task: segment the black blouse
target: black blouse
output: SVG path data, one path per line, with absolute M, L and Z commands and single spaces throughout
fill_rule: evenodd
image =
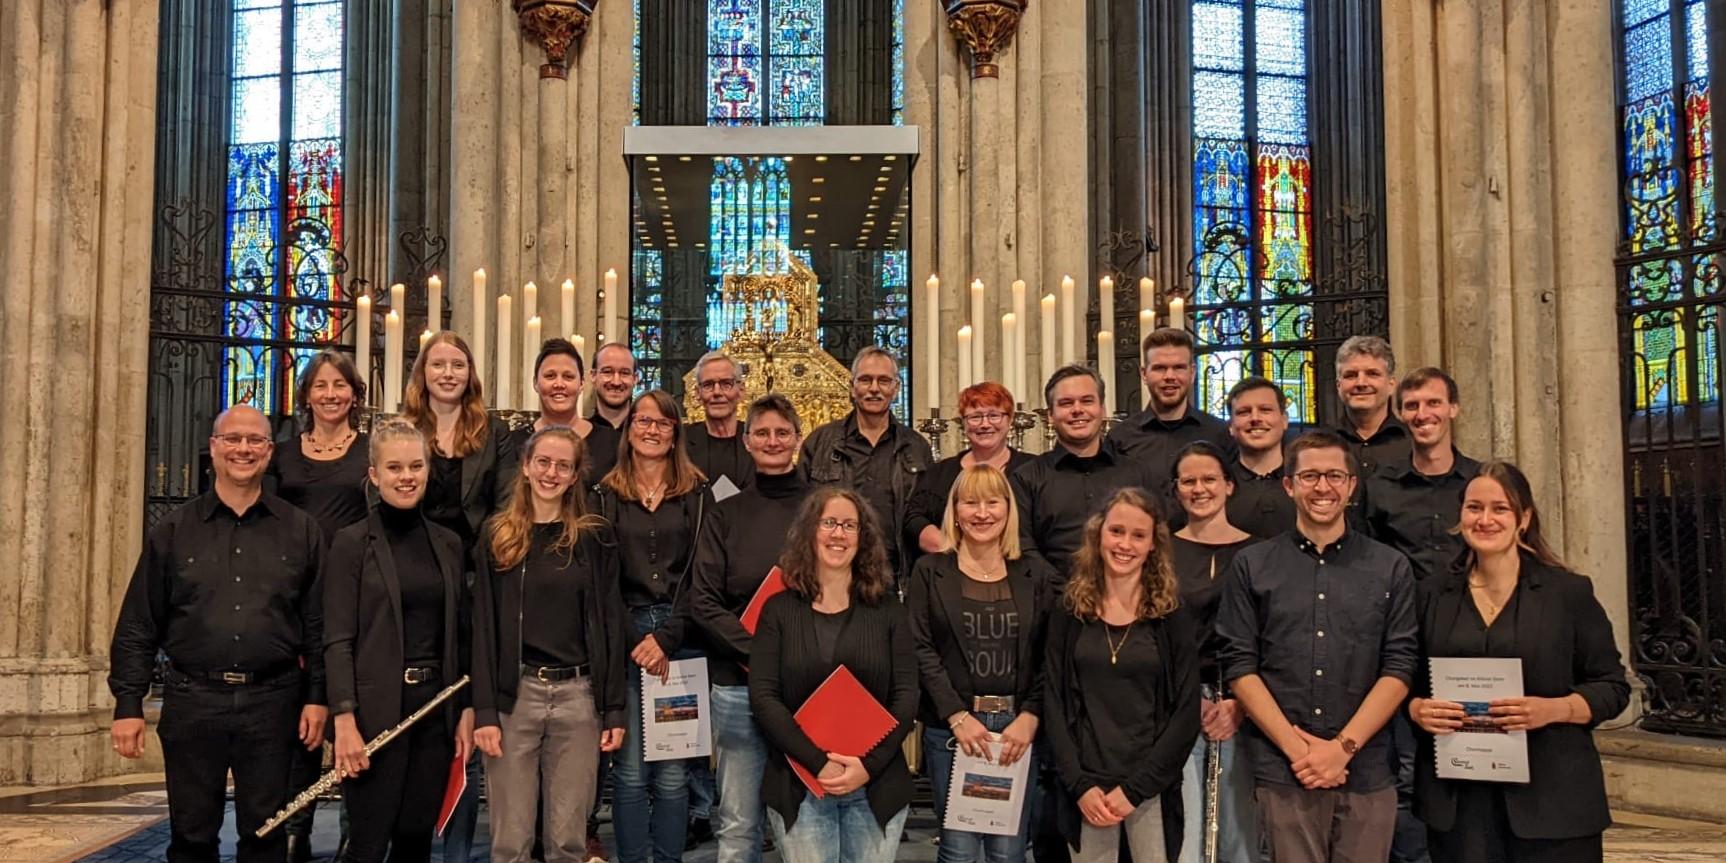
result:
M 553 666 L 579 665 L 589 662 L 582 596 L 591 590 L 591 570 L 572 565 L 573 550 L 556 551 L 552 548 L 562 531 L 561 521 L 534 525 L 531 543 L 523 571 L 519 573 L 515 587 L 521 594 L 522 627 L 520 632 L 522 661 L 528 665 Z
M 462 539 L 464 548 L 469 550 L 473 547 L 476 537 L 468 522 L 462 503 L 462 481 L 463 459 L 459 457 L 454 458 L 434 453 L 431 458 L 429 479 L 423 502 L 426 518 L 453 531 Z
M 1173 557 L 1182 603 L 1191 612 L 1200 640 L 1200 673 L 1202 682 L 1216 685 L 1221 681 L 1217 658 L 1221 645 L 1215 633 L 1215 620 L 1232 561 L 1239 551 L 1259 541 L 1256 537 L 1225 544 L 1206 544 L 1175 535 L 1173 539 Z
M 444 606 L 444 587 L 442 577 L 423 518 L 417 509 L 404 510 L 380 502 L 379 514 L 401 586 L 404 661 L 410 666 L 437 664 L 442 654 L 442 641 Z
M 650 511 L 638 501 L 618 501 L 614 526 L 619 540 L 624 566 L 622 593 L 626 606 L 632 609 L 669 602 L 676 584 L 686 571 L 694 546 L 693 516 L 690 511 L 696 504 L 699 491 L 663 501 L 655 510 Z
M 304 453 L 302 438 L 296 437 L 277 446 L 269 466 L 269 477 L 275 481 L 275 495 L 311 516 L 319 524 L 326 547 L 338 530 L 363 519 L 367 512 L 368 436 L 358 434 L 342 457 L 331 460 L 314 459 Z
M 1077 746 L 1081 765 L 1108 790 L 1127 783 L 1137 759 L 1150 749 L 1167 724 L 1168 707 L 1159 687 L 1146 683 L 1159 680 L 1166 673 L 1165 658 L 1161 655 L 1151 626 L 1142 621 L 1124 626 L 1107 625 L 1098 619 L 1081 623 L 1072 658 L 1072 671 L 1080 681 L 1080 705 L 1088 721 L 1078 725 Z

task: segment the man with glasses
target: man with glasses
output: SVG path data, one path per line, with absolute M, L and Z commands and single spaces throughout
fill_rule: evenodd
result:
M 608 342 L 597 350 L 593 358 L 593 372 L 595 399 L 594 411 L 588 418 L 593 427 L 586 439 L 588 450 L 588 481 L 596 483 L 615 466 L 623 430 L 638 379 L 635 359 L 627 346 L 619 342 Z
M 322 745 L 325 722 L 319 528 L 310 516 L 262 490 L 262 477 L 273 450 L 267 419 L 251 406 L 236 406 L 218 416 L 210 442 L 215 487 L 178 508 L 150 530 L 122 604 L 111 644 L 109 686 L 116 701 L 111 735 L 116 753 L 131 760 L 142 756 L 146 745 L 143 707 L 159 650 L 169 661 L 158 733 L 163 748 L 171 833 L 166 858 L 175 863 L 217 861 L 228 776 L 232 770 L 239 863 L 280 863 L 287 855 L 284 831 L 258 840 L 254 832 L 287 801 L 290 763 L 296 746 L 310 750 Z
M 722 351 L 712 351 L 701 357 L 694 366 L 697 394 L 704 408 L 705 418 L 702 423 L 690 423 L 686 428 L 687 451 L 691 459 L 707 477 L 715 499 L 722 500 L 735 494 L 753 481 L 754 467 L 739 428 L 737 409 L 744 394 L 740 371 L 735 361 Z
M 861 349 L 852 363 L 852 400 L 855 409 L 844 418 L 827 423 L 811 432 L 801 450 L 800 461 L 812 483 L 842 485 L 855 491 L 873 507 L 886 535 L 884 539 L 896 579 L 902 577 L 915 555 L 914 549 L 906 548 L 901 529 L 918 479 L 933 460 L 928 442 L 892 417 L 891 406 L 901 387 L 898 362 L 892 354 L 877 345 Z
M 1124 455 L 1144 462 L 1157 483 L 1149 489 L 1169 499 L 1174 455 L 1187 445 L 1198 440 L 1208 441 L 1226 453 L 1233 455 L 1235 447 L 1225 422 L 1193 406 L 1192 399 L 1195 371 L 1194 340 L 1184 329 L 1165 327 L 1154 330 L 1143 338 L 1141 377 L 1149 391 L 1149 403 L 1143 410 L 1115 425 L 1108 437 Z M 1180 507 L 1169 507 L 1170 514 L 1181 513 Z
M 1398 815 L 1389 721 L 1408 693 L 1417 660 L 1415 589 L 1407 560 L 1395 550 L 1349 529 L 1346 511 L 1356 485 L 1356 462 L 1347 442 L 1331 431 L 1314 431 L 1297 438 L 1288 448 L 1285 487 L 1296 504 L 1296 530 L 1239 551 L 1231 567 L 1216 622 L 1224 680 L 1253 721 L 1243 726 L 1261 820 L 1275 860 L 1300 863 L 1383 863 L 1390 853 Z

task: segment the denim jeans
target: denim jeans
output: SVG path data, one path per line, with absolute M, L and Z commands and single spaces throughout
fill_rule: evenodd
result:
M 1397 821 L 1391 856 L 1392 863 L 1428 863 L 1429 859 L 1425 826 L 1412 811 L 1416 749 L 1415 737 L 1411 722 L 1404 711 L 1398 710 L 1392 718 L 1391 728 L 1397 778 Z
M 768 751 L 766 743 L 754 721 L 750 707 L 748 686 L 716 686 L 712 687 L 712 734 L 717 763 L 718 800 L 714 812 L 714 825 L 718 847 L 717 863 L 761 863 L 762 806 L 760 790 Z
M 821 799 L 807 793 L 800 805 L 793 828 L 787 832 L 782 815 L 769 808 L 768 815 L 782 860 L 786 863 L 892 863 L 895 859 L 909 807 L 900 809 L 883 829 L 870 806 L 864 787 L 845 795 L 829 795 Z
M 955 738 L 949 729 L 925 725 L 922 734 L 922 751 L 932 788 L 934 810 L 940 833 L 937 861 L 944 863 L 1024 863 L 1028 849 L 1038 788 L 1036 764 L 1030 765 L 1029 784 L 1020 818 L 1019 832 L 1015 837 L 945 829 L 945 811 L 954 759 Z M 978 721 L 990 731 L 999 733 L 1016 717 L 1012 712 L 974 713 Z
M 476 833 L 480 791 L 483 778 L 483 766 L 480 758 L 471 754 L 466 766 L 466 787 L 453 812 L 443 835 L 442 856 L 444 863 L 467 863 L 471 860 L 474 837 Z
M 1221 779 L 1219 785 L 1217 860 L 1221 863 L 1258 863 L 1260 842 L 1256 804 L 1253 799 L 1252 766 L 1241 747 L 1239 734 L 1221 744 Z M 1182 793 L 1185 829 L 1179 863 L 1200 863 L 1203 859 L 1204 837 L 1204 804 L 1207 743 L 1201 733 L 1182 771 Z
M 654 863 L 679 863 L 686 841 L 688 810 L 687 760 L 653 761 L 644 760 L 640 668 L 630 663 L 627 674 L 629 686 L 625 745 L 615 753 L 613 765 L 613 824 L 616 835 L 616 852 L 620 863 L 648 863 L 650 856 Z M 637 632 L 651 632 L 671 616 L 672 606 L 664 603 L 632 609 L 631 613 Z

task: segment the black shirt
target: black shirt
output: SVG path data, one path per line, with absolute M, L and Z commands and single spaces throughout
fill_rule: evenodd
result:
M 462 539 L 464 550 L 472 550 L 476 539 L 462 504 L 462 484 L 463 458 L 432 453 L 427 488 L 422 503 L 425 517 L 436 523 L 453 531 Z
M 898 510 L 893 478 L 896 470 L 897 435 L 912 433 L 897 422 L 890 422 L 876 443 L 872 444 L 861 432 L 854 413 L 846 419 L 838 447 L 839 451 L 845 453 L 853 467 L 854 490 L 870 504 L 884 530 L 891 531 L 894 525 L 895 514 Z M 889 542 L 888 549 L 890 558 L 895 556 L 896 546 Z
M 326 543 L 330 542 L 338 530 L 365 518 L 368 507 L 367 492 L 369 457 L 368 437 L 362 434 L 356 436 L 342 456 L 332 460 L 314 459 L 304 453 L 302 439 L 298 437 L 280 444 L 275 448 L 269 468 L 269 476 L 274 482 L 274 493 L 284 501 L 304 511 L 318 523 Z
M 1458 526 L 1462 496 L 1468 484 L 1479 472 L 1479 463 L 1453 451 L 1453 466 L 1447 473 L 1433 476 L 1422 474 L 1413 468 L 1411 459 L 1383 465 L 1366 480 L 1362 497 L 1362 519 L 1370 536 L 1407 555 L 1417 581 L 1447 571 L 1466 547 L 1460 535 L 1452 532 Z
M 1280 466 L 1265 474 L 1260 475 L 1236 460 L 1232 472 L 1235 488 L 1226 505 L 1227 516 L 1232 525 L 1260 539 L 1270 538 L 1295 529 L 1296 516 L 1294 504 L 1283 485 L 1284 467 Z
M 1112 441 L 1104 440 L 1095 456 L 1082 457 L 1059 445 L 1016 470 L 1011 478 L 1018 506 L 1022 553 L 1038 553 L 1055 569 L 1057 582 L 1065 582 L 1071 558 L 1080 548 L 1085 521 L 1119 488 L 1137 486 L 1152 489 L 1157 481 L 1141 461 L 1124 457 Z
M 386 503 L 379 503 L 379 515 L 400 582 L 403 630 L 403 658 L 408 666 L 436 665 L 441 662 L 444 606 L 444 584 L 425 524 L 418 510 L 400 510 Z
M 967 576 L 961 584 L 962 642 L 971 667 L 972 684 L 976 695 L 1015 695 L 1018 683 L 1017 659 L 1021 634 L 1021 621 L 1010 583 L 1004 579 L 996 582 L 981 582 Z
M 850 611 L 850 607 L 838 612 L 828 612 L 814 611 L 814 625 L 819 654 L 824 664 L 833 664 L 838 644 Z
M 582 596 L 591 590 L 592 572 L 587 568 L 573 565 L 573 548 L 554 552 L 553 547 L 563 528 L 561 521 L 534 525 L 529 550 L 512 586 L 520 593 L 521 633 L 521 655 L 523 663 L 538 666 L 567 666 L 587 663 L 589 659 L 586 643 L 585 618 Z
M 700 490 L 662 501 L 651 513 L 638 501 L 618 500 L 614 527 L 619 543 L 623 566 L 622 596 L 627 607 L 632 609 L 669 602 L 676 584 L 685 572 L 694 550 L 694 510 Z
M 1373 434 L 1365 438 L 1360 437 L 1346 417 L 1335 431 L 1350 445 L 1358 462 L 1360 477 L 1368 477 L 1375 473 L 1380 466 L 1406 460 L 1411 454 L 1412 442 L 1407 428 L 1392 414 L 1387 413 L 1386 419 Z
M 150 530 L 122 603 L 111 646 L 110 689 L 116 700 L 114 718 L 141 718 L 143 697 L 148 693 L 158 650 L 164 651 L 178 670 L 193 676 L 227 669 L 268 675 L 290 671 L 303 661 L 307 683 L 307 703 L 324 704 L 321 587 L 318 568 L 324 542 L 314 519 L 275 496 L 264 492 L 243 515 L 236 514 L 211 490 L 177 508 Z
M 1251 673 L 1260 676 L 1290 723 L 1323 739 L 1340 733 L 1380 678 L 1389 677 L 1411 683 L 1418 657 L 1415 587 L 1406 559 L 1389 547 L 1351 531 L 1321 552 L 1299 532 L 1292 532 L 1238 551 L 1231 568 L 1215 627 L 1224 647 L 1220 659 L 1226 684 Z M 1396 780 L 1389 753 L 1390 724 L 1366 741 L 1358 741 L 1361 751 L 1352 759 L 1344 790 L 1361 793 L 1388 787 Z M 1281 751 L 1251 723 L 1244 724 L 1256 781 L 1285 785 L 1299 785 Z
M 1199 655 L 1201 682 L 1213 684 L 1220 683 L 1220 671 L 1217 660 L 1221 645 L 1215 633 L 1215 620 L 1232 562 L 1239 551 L 1260 541 L 1256 537 L 1225 544 L 1205 544 L 1175 534 L 1172 538 L 1173 563 L 1180 589 L 1181 604 L 1191 612 L 1199 637 Z
M 597 483 L 616 465 L 619 447 L 622 437 L 622 427 L 612 425 L 596 411 L 587 418 L 593 426 L 585 440 L 587 448 L 587 469 L 584 475 L 589 483 Z
M 754 480 L 754 463 L 745 446 L 742 423 L 738 423 L 736 435 L 728 437 L 713 437 L 704 423 L 689 423 L 685 427 L 686 448 L 690 458 L 706 477 L 710 486 L 718 483 L 720 477 L 727 477 L 738 490 L 748 487 Z
M 1188 444 L 1202 439 L 1218 446 L 1231 460 L 1238 447 L 1229 433 L 1226 422 L 1194 408 L 1189 400 L 1185 414 L 1173 423 L 1158 418 L 1153 409 L 1148 408 L 1115 424 L 1108 435 L 1121 454 L 1144 463 L 1149 473 L 1158 483 L 1150 489 L 1160 494 L 1171 485 L 1175 455 Z
M 1169 710 L 1154 682 L 1165 674 L 1162 657 L 1146 621 L 1139 621 L 1127 626 L 1108 625 L 1099 620 L 1084 621 L 1075 644 L 1071 670 L 1081 682 L 1082 709 L 1088 721 L 1081 724 L 1077 742 L 1082 765 L 1094 776 L 1110 780 L 1103 785 L 1109 788 L 1125 783 L 1133 766 L 1157 740 Z
M 963 460 L 971 451 L 967 449 L 955 455 L 936 462 L 919 478 L 907 507 L 904 526 L 905 542 L 914 559 L 921 556 L 919 537 L 924 529 L 931 526 L 941 528 L 948 498 L 952 488 L 964 468 Z M 1035 459 L 1035 455 L 1019 450 L 1010 450 L 1008 461 L 1002 471 L 1009 478 L 1020 467 Z

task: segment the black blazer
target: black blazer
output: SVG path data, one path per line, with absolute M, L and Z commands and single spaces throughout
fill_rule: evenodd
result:
M 919 717 L 928 726 L 945 727 L 948 717 L 961 710 L 970 710 L 975 691 L 963 640 L 963 584 L 967 577 L 958 568 L 956 551 L 924 555 L 913 568 L 907 599 L 911 631 L 915 638 L 923 692 Z M 1013 694 L 1017 711 L 1043 716 L 1043 634 L 1052 600 L 1046 593 L 1054 580 L 1053 571 L 1040 558 L 1022 557 L 1007 563 L 1007 579 L 1021 623 L 1016 660 L 1017 677 Z
M 1527 733 L 1531 781 L 1526 784 L 1493 783 L 1503 794 L 1509 823 L 1517 836 L 1528 839 L 1574 838 L 1602 833 L 1611 821 L 1599 756 L 1592 735 L 1592 727 L 1621 713 L 1629 702 L 1630 690 L 1608 617 L 1594 596 L 1589 578 L 1543 564 L 1524 554 L 1517 599 L 1507 614 L 1515 614 L 1515 645 L 1504 653 L 1521 658 L 1525 694 L 1553 698 L 1579 694 L 1591 709 L 1590 725 L 1558 724 Z M 1448 572 L 1421 582 L 1417 603 L 1422 658 L 1458 656 L 1448 636 L 1471 601 L 1464 572 Z M 1442 831 L 1473 826 L 1456 824 L 1456 793 L 1462 781 L 1437 779 L 1433 738 L 1416 727 L 1419 751 L 1416 767 L 1415 813 L 1431 828 Z M 1422 698 L 1431 694 L 1430 662 L 1421 662 L 1411 692 Z
M 491 514 L 507 506 L 515 476 L 519 469 L 517 441 L 502 421 L 492 418 L 489 422 L 485 441 L 479 449 L 463 458 L 461 472 L 461 508 L 469 526 L 471 536 L 481 536 L 483 523 Z
M 499 714 L 511 712 L 515 706 L 521 671 L 521 617 L 526 560 L 508 569 L 498 569 L 489 552 L 489 538 L 482 538 L 475 550 L 476 574 L 474 589 L 473 703 L 476 727 L 499 725 Z M 578 580 L 571 588 L 580 591 L 587 654 L 591 671 L 591 690 L 601 729 L 623 728 L 627 695 L 626 672 L 628 649 L 624 642 L 627 621 L 620 593 L 621 565 L 608 527 L 585 531 L 573 550 L 569 568 L 587 573 L 585 584 Z
M 1162 703 L 1171 706 L 1161 734 L 1136 764 L 1120 766 L 1112 771 L 1125 777 L 1119 784 L 1129 801 L 1136 806 L 1153 796 L 1159 799 L 1163 820 L 1166 854 L 1170 860 L 1179 859 L 1183 838 L 1182 771 L 1200 731 L 1200 709 L 1197 632 L 1190 612 L 1183 607 L 1164 617 L 1140 623 L 1149 626 L 1164 662 L 1162 679 L 1146 683 L 1160 687 Z M 1092 787 L 1106 787 L 1116 781 L 1097 774 L 1102 765 L 1083 765 L 1079 751 L 1080 728 L 1089 721 L 1084 711 L 1083 684 L 1073 669 L 1073 655 L 1084 624 L 1062 605 L 1051 611 L 1047 628 L 1046 717 L 1041 727 L 1052 754 L 1059 780 L 1056 784 L 1057 820 L 1062 836 L 1077 850 L 1083 821 L 1076 800 Z
M 853 602 L 837 643 L 834 663 L 822 662 L 812 604 L 788 591 L 766 602 L 752 644 L 750 660 L 750 703 L 755 720 L 773 750 L 766 761 L 761 789 L 763 802 L 781 815 L 787 830 L 791 829 L 807 789 L 790 768 L 786 757 L 794 758 L 814 774 L 827 764 L 826 753 L 809 739 L 795 722 L 794 714 L 838 666 L 844 664 L 897 721 L 895 728 L 860 760 L 871 777 L 864 790 L 881 828 L 912 801 L 912 781 L 901 747 L 913 724 L 918 702 L 918 672 L 914 643 L 904 605 L 888 594 L 874 606 Z
M 403 720 L 402 696 L 404 659 L 401 587 L 392 552 L 375 505 L 364 519 L 338 531 L 327 553 L 324 577 L 324 655 L 331 713 L 354 712 L 362 737 L 367 740 Z M 471 648 L 471 624 L 461 541 L 455 533 L 422 517 L 444 584 L 443 668 L 446 685 L 469 671 Z M 460 707 L 469 705 L 471 685 L 445 702 L 444 720 L 452 733 Z

